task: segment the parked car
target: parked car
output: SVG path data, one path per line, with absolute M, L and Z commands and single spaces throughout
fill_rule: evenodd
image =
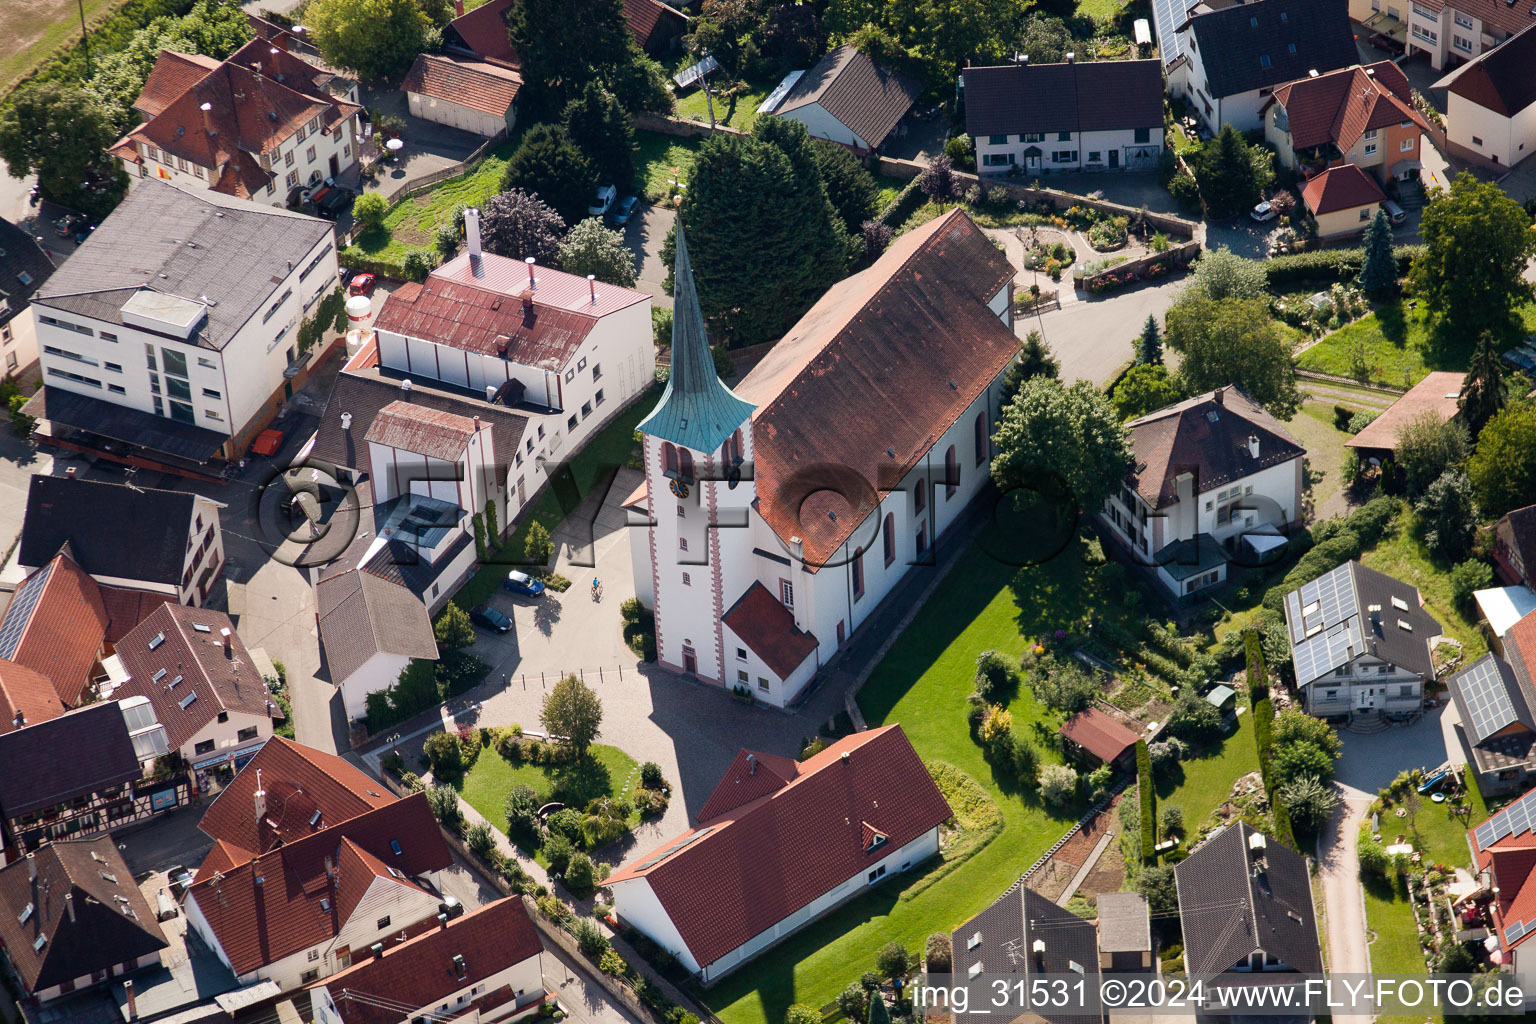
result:
M 589 215 L 600 217 L 605 216 L 617 198 L 617 191 L 614 185 L 602 185 L 597 189 L 593 205 L 589 207 Z
M 505 633 L 511 629 L 512 623 L 508 617 L 487 604 L 481 604 L 473 608 L 470 613 L 472 621 L 486 628 L 493 630 L 498 633 Z
M 532 597 L 540 597 L 546 589 L 543 581 L 535 579 L 520 571 L 510 571 L 503 585 L 504 589 L 510 591 Z
M 450 894 L 445 894 L 443 902 L 439 905 L 439 913 L 451 919 L 453 919 L 463 915 L 465 911 L 463 904 L 455 897 Z
M 338 282 L 344 287 L 348 285 L 355 273 L 353 269 L 341 266 L 338 270 Z
M 609 217 L 611 224 L 616 227 L 623 227 L 629 222 L 638 203 L 638 196 L 630 195 L 619 200 L 610 212 Z
M 1380 204 L 1382 208 L 1388 215 L 1390 221 L 1394 226 L 1401 225 L 1406 219 L 1406 214 L 1402 207 L 1394 201 L 1390 199 L 1386 199 Z
M 1256 205 L 1250 212 L 1250 217 L 1257 222 L 1263 223 L 1278 218 L 1278 212 L 1269 201 L 1263 201 Z
M 354 296 L 365 296 L 371 293 L 375 284 L 375 276 L 370 273 L 360 273 L 352 277 L 348 289 L 348 294 Z
M 328 219 L 336 219 L 350 207 L 355 198 L 355 194 L 351 190 L 338 186 L 329 189 L 321 200 L 316 204 L 320 215 Z

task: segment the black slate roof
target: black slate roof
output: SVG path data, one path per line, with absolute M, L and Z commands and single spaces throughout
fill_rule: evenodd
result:
M 994 134 L 1012 134 L 1117 130 L 1145 128 L 1161 132 L 1163 121 L 1163 77 L 1158 59 L 1128 61 L 1111 61 L 974 67 L 963 70 L 967 131 L 974 139 Z
M 1258 0 L 1195 16 L 1190 22 L 1190 30 L 1213 96 L 1226 97 L 1307 77 L 1311 71 L 1324 73 L 1359 63 L 1348 13 L 1347 0 Z
M 59 425 L 77 429 L 107 439 L 204 466 L 222 449 L 230 436 L 222 433 L 62 389 L 45 385 L 27 403 L 24 411 L 29 415 L 51 421 L 55 426 L 55 435 Z
M 7 323 L 29 306 L 32 295 L 45 283 L 54 271 L 54 265 L 31 235 L 8 221 L 0 219 L 0 325 Z
M 20 544 L 20 564 L 39 567 L 53 558 L 67 541 L 71 545 L 76 562 L 90 574 L 179 586 L 195 512 L 196 495 L 65 477 L 32 476 Z
M 991 981 L 998 975 L 1083 974 L 1089 992 L 1096 992 L 1100 977 L 1098 938 L 1095 926 L 1020 883 L 952 934 L 952 973 L 956 985 L 974 977 L 987 991 L 973 991 L 972 1006 L 984 1005 L 991 996 Z M 1092 1024 L 1102 1020 L 1101 1014 L 1046 1012 L 1039 1015 L 1050 1024 Z M 1037 939 L 1046 947 L 1038 960 L 1032 950 Z
M 1200 847 L 1174 867 L 1187 970 L 1193 976 L 1217 975 L 1245 963 L 1254 951 L 1263 950 L 1271 961 L 1279 961 L 1301 973 L 1320 973 L 1323 967 L 1307 866 L 1302 856 L 1240 821 Z M 1262 856 L 1254 856 L 1251 846 L 1253 836 L 1263 837 Z
M 139 780 L 141 772 L 121 709 L 116 702 L 103 702 L 0 736 L 0 808 L 6 818 L 13 818 L 109 787 Z

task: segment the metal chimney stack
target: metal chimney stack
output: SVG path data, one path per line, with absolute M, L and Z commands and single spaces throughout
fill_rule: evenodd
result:
M 468 252 L 472 261 L 478 262 L 482 256 L 482 247 L 480 227 L 480 211 L 475 208 L 465 209 L 464 218 L 464 228 Z

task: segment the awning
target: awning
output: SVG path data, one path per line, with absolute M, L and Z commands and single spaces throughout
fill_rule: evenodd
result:
M 197 770 L 205 769 L 227 763 L 232 764 L 237 770 L 252 758 L 264 745 L 265 741 L 254 746 L 240 750 L 224 750 L 213 756 L 194 762 L 192 767 Z
M 1422 164 L 1420 160 L 1411 158 L 1398 161 L 1390 166 L 1390 173 L 1393 177 L 1397 177 L 1408 171 L 1422 169 Z
M 119 454 L 132 454 L 134 448 L 159 453 L 201 464 L 206 463 L 219 452 L 229 439 L 227 435 L 54 387 L 45 385 L 26 404 L 25 410 L 28 415 L 47 420 L 54 426 L 49 436 L 57 436 L 61 431 L 76 430 L 100 438 L 98 445 L 109 452 L 121 447 Z
M 1261 555 L 1271 551 L 1286 547 L 1288 539 L 1277 534 L 1252 533 L 1244 535 L 1244 539 L 1255 552 Z

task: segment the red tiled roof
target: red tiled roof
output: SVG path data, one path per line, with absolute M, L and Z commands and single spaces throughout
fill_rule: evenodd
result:
M 224 712 L 267 718 L 278 713 L 268 698 L 268 688 L 226 614 L 212 609 L 163 604 L 118 643 L 115 654 L 131 677 L 111 692 L 115 700 L 139 695 L 149 699 L 159 722 L 164 725 L 171 749 L 179 749 Z
M 708 965 L 724 955 L 949 819 L 953 813 L 899 726 L 893 725 L 845 737 L 799 766 L 796 779 L 763 797 L 705 822 L 617 871 L 608 881 L 609 886 L 644 880 L 649 886 L 699 965 Z M 866 822 L 890 838 L 875 851 L 867 853 L 862 839 Z M 622 913 L 624 889 L 615 892 Z
M 471 419 L 445 411 L 397 400 L 381 409 L 364 435 L 366 441 L 447 461 L 454 461 L 461 455 L 480 427 Z
M 237 865 L 250 859 L 250 853 L 237 849 L 222 839 L 217 839 L 196 870 L 195 876 L 202 878 L 212 877 L 215 873 L 227 873 Z
M 380 956 L 364 959 L 311 987 L 327 989 L 345 1024 L 398 1024 L 402 1011 L 380 1008 L 380 1001 L 396 1007 L 427 1008 L 465 987 L 540 954 L 543 943 L 520 898 L 511 896 L 494 902 L 385 950 Z M 453 957 L 462 957 L 465 975 L 462 981 Z M 349 991 L 368 995 L 368 1000 L 346 998 Z
M 0 647 L 0 655 L 40 674 L 50 680 L 58 697 L 67 707 L 79 704 L 103 646 L 108 620 L 96 582 L 65 551 L 27 577 L 16 589 L 3 621 L 7 635 L 16 629 L 17 643 Z
M 107 643 L 115 645 L 160 605 L 174 600 L 170 595 L 97 584 L 99 593 L 108 618 L 105 638 Z
M 1089 708 L 1076 714 L 1059 727 L 1059 733 L 1068 740 L 1106 763 L 1113 762 L 1138 741 L 1138 735 L 1106 713 L 1096 708 Z
M 489 63 L 450 56 L 423 53 L 418 56 L 401 85 L 402 90 L 448 101 L 499 117 L 504 117 L 512 107 L 522 83 L 521 77 L 511 69 Z
M 281 847 L 218 875 L 200 872 L 190 891 L 237 976 L 246 974 L 300 950 L 333 939 L 346 922 L 340 909 L 336 886 L 328 882 L 325 861 L 338 856 L 346 839 L 365 850 L 378 851 L 377 860 L 408 876 L 444 869 L 453 861 L 423 792 L 417 793 Z M 401 854 L 392 854 L 391 841 L 400 844 Z
M 482 354 L 497 355 L 522 365 L 559 370 L 574 353 L 600 317 L 648 299 L 647 294 L 600 283 L 596 286 L 597 304 L 591 302 L 588 280 L 545 267 L 536 268 L 537 288 L 528 289 L 528 267 L 523 262 L 488 253 L 483 256 L 478 273 L 470 267 L 467 254 L 434 271 L 423 285 L 402 287 L 387 298 L 375 320 L 374 329 L 399 333 Z
M 814 636 L 796 626 L 793 614 L 759 582 L 755 582 L 723 616 L 722 621 L 781 679 L 787 678 L 819 645 Z
M 66 710 L 49 680 L 41 674 L 14 662 L 0 659 L 0 735 L 18 728 L 16 720 L 18 714 L 23 716 L 22 725 L 30 725 L 56 718 L 64 714 Z
M 665 19 L 672 24 L 679 34 L 686 25 L 687 17 L 681 12 L 657 0 L 623 0 L 624 13 L 628 26 L 642 49 L 649 47 L 658 25 Z
M 1350 149 L 1366 131 L 1411 122 L 1427 132 L 1429 126 L 1413 107 L 1411 86 L 1402 71 L 1389 60 L 1366 66 L 1355 66 L 1287 83 L 1276 88 L 1273 101 L 1285 109 L 1294 149 L 1309 149 L 1333 142 L 1342 152 Z
M 199 54 L 184 54 L 170 49 L 162 49 L 146 80 L 139 96 L 132 106 L 146 118 L 153 118 L 220 64 L 219 60 Z
M 873 266 L 839 283 L 820 299 L 734 390 L 753 405 L 755 467 L 760 515 L 783 541 L 802 537 L 806 562 L 813 572 L 833 555 L 878 504 L 879 496 L 895 487 L 1018 353 L 1018 338 L 986 305 L 1015 274 L 1007 261 L 963 211 L 957 209 L 899 237 Z M 813 471 L 820 467 L 838 467 L 835 480 Z M 857 504 L 832 496 L 850 493 Z M 963 457 L 960 464 L 969 472 L 972 460 Z
M 1302 189 L 1303 201 L 1314 216 L 1323 215 L 1380 203 L 1386 198 L 1380 187 L 1368 173 L 1351 163 L 1331 167 L 1307 181 Z
M 752 752 L 742 749 L 696 816 L 701 824 L 778 790 L 789 784 L 799 775 L 801 766 L 792 758 L 758 752 Z
M 1366 427 L 1345 443 L 1347 447 L 1392 450 L 1396 448 L 1399 434 L 1403 427 L 1426 412 L 1432 412 L 1444 423 L 1457 414 L 1464 374 L 1450 371 L 1433 371 L 1398 399 Z
M 274 735 L 209 806 L 198 826 L 205 834 L 229 846 L 232 863 L 242 863 L 254 855 L 267 852 L 396 801 L 384 787 L 344 759 Z M 255 795 L 259 785 L 266 792 L 266 813 L 259 822 L 255 815 Z M 317 812 L 320 820 L 310 825 Z
M 511 46 L 505 21 L 505 12 L 510 9 L 513 0 L 489 0 L 489 2 L 454 19 L 448 24 L 448 30 L 458 36 L 469 49 L 484 58 L 498 62 L 513 68 L 520 67 L 520 57 Z

